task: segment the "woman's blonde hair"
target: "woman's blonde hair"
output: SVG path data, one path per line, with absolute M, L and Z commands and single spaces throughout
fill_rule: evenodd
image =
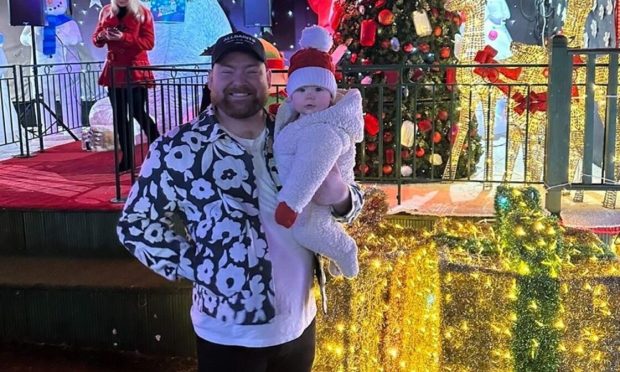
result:
M 129 0 L 127 7 L 127 13 L 132 15 L 141 22 L 144 20 L 144 9 L 142 4 L 140 0 Z M 119 13 L 119 8 L 117 4 L 116 5 L 116 0 L 111 0 L 111 7 L 112 13 L 111 11 L 110 17 L 114 17 Z

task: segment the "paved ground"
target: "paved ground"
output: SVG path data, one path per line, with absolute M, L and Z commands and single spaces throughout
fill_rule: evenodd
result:
M 34 345 L 0 344 L 0 371 L 5 372 L 142 372 L 195 372 L 196 360 L 189 358 L 163 358 L 130 353 L 112 352 L 89 350 L 78 350 L 66 347 Z

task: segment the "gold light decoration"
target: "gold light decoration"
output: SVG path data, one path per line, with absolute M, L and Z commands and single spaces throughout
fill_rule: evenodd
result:
M 370 198 L 359 221 L 376 222 L 373 226 L 358 223 L 349 230 L 360 246 L 360 276 L 352 281 L 334 277 L 328 281 L 329 315 L 320 314 L 317 323 L 317 354 L 314 371 L 513 371 L 515 364 L 512 347 L 517 319 L 518 275 L 528 275 L 530 268 L 516 267 L 508 247 L 492 225 L 454 219 L 441 219 L 432 230 L 416 230 L 392 224 L 375 212 L 385 201 L 381 199 L 382 192 L 371 189 L 366 191 Z M 549 262 L 549 273 L 558 272 L 560 308 L 557 318 L 541 327 L 551 327 L 561 333 L 558 348 L 559 371 L 601 371 L 613 368 L 620 339 L 620 266 L 611 252 L 591 233 L 569 229 L 556 232 L 543 218 L 525 218 L 513 230 L 524 229 L 523 242 L 538 242 L 546 247 L 559 236 L 563 236 L 564 257 L 556 263 Z M 545 306 L 544 299 L 528 303 L 528 311 L 536 312 Z M 540 342 L 534 338 L 529 345 L 531 353 L 539 353 Z M 525 210 L 531 207 L 523 203 L 515 207 Z

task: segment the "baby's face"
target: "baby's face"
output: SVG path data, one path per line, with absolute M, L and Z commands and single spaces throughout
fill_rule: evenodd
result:
M 329 107 L 332 99 L 329 91 L 324 88 L 316 86 L 304 86 L 294 91 L 291 98 L 294 110 L 302 115 L 311 114 L 325 109 Z

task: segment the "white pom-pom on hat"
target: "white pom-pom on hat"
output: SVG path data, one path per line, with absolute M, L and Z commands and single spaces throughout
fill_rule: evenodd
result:
M 328 52 L 331 48 L 333 44 L 332 38 L 328 31 L 325 28 L 315 25 L 303 28 L 299 44 L 301 48 L 314 48 L 324 52 Z

